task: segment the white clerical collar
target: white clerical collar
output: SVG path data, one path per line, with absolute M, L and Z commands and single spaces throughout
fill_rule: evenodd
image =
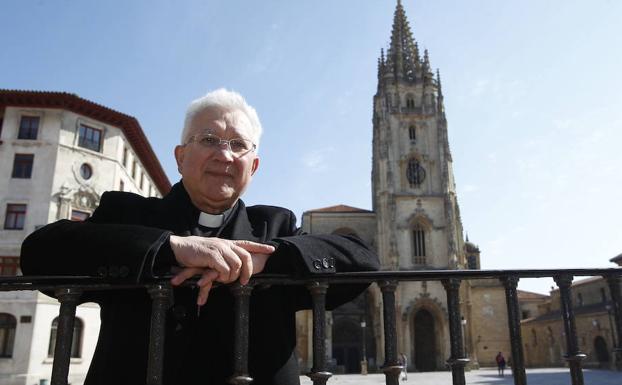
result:
M 212 228 L 218 228 L 222 226 L 229 215 L 232 209 L 231 208 L 220 214 L 212 214 L 201 212 L 198 219 L 198 224 L 205 227 Z
M 197 223 L 202 226 L 212 228 L 216 228 L 220 227 L 224 223 L 225 215 L 223 214 L 209 214 L 204 212 L 200 212 L 199 218 Z

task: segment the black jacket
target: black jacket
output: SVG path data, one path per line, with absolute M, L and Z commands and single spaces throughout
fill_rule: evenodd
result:
M 103 194 L 99 206 L 88 221 L 82 222 L 62 220 L 39 229 L 26 238 L 22 246 L 21 262 L 24 275 L 85 275 L 105 277 L 112 282 L 142 282 L 153 278 L 162 267 L 166 271 L 175 260 L 167 257 L 163 247 L 170 234 L 186 236 L 200 234 L 197 224 L 199 212 L 192 204 L 182 184 L 178 182 L 164 199 L 142 197 L 131 193 L 109 192 Z M 333 272 L 375 270 L 379 268 L 378 256 L 357 238 L 333 235 L 303 235 L 296 227 L 295 217 L 291 211 L 273 206 L 246 206 L 239 200 L 234 210 L 218 234 L 221 238 L 250 240 L 263 243 L 272 242 L 278 247 L 265 266 L 264 273 L 285 273 L 302 275 Z M 232 374 L 233 340 L 233 298 L 226 286 L 212 289 L 207 303 L 198 315 L 195 288 L 175 288 L 174 304 L 167 314 L 164 373 L 164 384 L 224 384 Z M 101 328 L 97 346 L 85 385 L 145 384 L 151 305 L 151 301 L 144 289 L 128 291 L 87 293 L 82 300 L 98 302 L 101 307 Z M 302 286 L 274 286 L 253 289 L 250 307 L 249 370 L 255 384 L 298 384 L 298 366 L 294 351 L 296 342 L 295 311 L 311 307 L 310 296 Z M 337 285 L 328 289 L 327 306 L 333 308 L 354 298 L 365 289 L 366 285 Z

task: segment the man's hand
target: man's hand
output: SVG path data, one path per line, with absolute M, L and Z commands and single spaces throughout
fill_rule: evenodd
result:
M 183 268 L 170 282 L 174 285 L 179 285 L 187 279 L 199 274 L 203 275 L 197 283 L 200 288 L 199 297 L 197 301 L 200 306 L 204 304 L 214 281 L 225 283 L 231 283 L 239 278 L 241 284 L 247 284 L 252 274 L 260 272 L 263 268 L 268 257 L 275 250 L 273 246 L 242 240 L 229 240 L 218 238 L 209 238 L 193 236 L 187 237 L 182 237 L 170 235 L 170 245 L 176 259 Z

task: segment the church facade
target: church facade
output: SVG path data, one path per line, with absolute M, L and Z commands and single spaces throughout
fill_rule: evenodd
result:
M 331 233 L 354 234 L 375 247 L 385 270 L 443 270 L 480 268 L 480 252 L 477 246 L 465 240 L 456 191 L 440 75 L 432 70 L 427 50 L 421 52 L 413 36 L 403 7 L 399 0 L 395 10 L 390 44 L 386 52 L 382 51 L 378 60 L 377 91 L 373 98 L 372 211 L 342 205 L 307 211 L 303 216 L 303 229 L 311 233 Z M 440 282 L 400 282 L 396 292 L 396 303 L 398 315 L 398 351 L 406 355 L 409 370 L 416 371 L 444 370 L 450 353 L 446 293 Z M 332 312 L 328 330 L 332 331 L 328 348 L 336 372 L 358 372 L 364 356 L 371 371 L 383 364 L 382 304 L 380 291 L 374 284 L 359 301 Z M 498 351 L 510 352 L 503 287 L 496 281 L 465 282 L 461 285 L 461 309 L 465 348 L 473 366 L 494 364 L 494 358 Z M 310 341 L 301 336 L 298 350 L 304 364 L 310 357 Z M 300 324 L 310 326 L 309 315 L 300 315 Z

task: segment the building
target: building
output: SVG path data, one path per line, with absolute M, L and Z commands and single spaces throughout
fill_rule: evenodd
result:
M 572 282 L 571 291 L 579 348 L 586 356 L 582 363 L 584 367 L 615 369 L 615 356 L 612 352 L 616 345 L 616 340 L 612 302 L 609 288 L 605 279 L 601 277 L 591 277 Z M 566 362 L 564 355 L 566 351 L 566 344 L 565 333 L 560 308 L 560 293 L 558 288 L 552 288 L 549 296 L 537 306 L 537 312 L 531 313 L 531 317 L 521 321 L 521 329 L 526 367 L 536 367 L 564 366 Z M 622 265 L 622 254 L 609 261 Z
M 61 219 L 83 220 L 89 216 L 98 205 L 101 194 L 107 190 L 131 191 L 146 196 L 161 196 L 169 191 L 171 185 L 140 126 L 135 118 L 68 93 L 6 90 L 0 90 L 0 224 L 0 275 L 14 275 L 19 273 L 19 258 L 21 243 L 26 236 L 40 226 Z M 39 292 L 0 292 L 0 385 L 16 385 L 42 383 L 50 379 L 57 318 L 59 307 L 57 301 Z M 99 308 L 94 304 L 86 304 L 78 307 L 69 380 L 73 384 L 81 384 L 86 374 L 99 332 Z
M 433 72 L 427 50 L 421 52 L 413 36 L 402 5 L 398 0 L 394 15 L 390 44 L 386 53 L 382 50 L 378 62 L 377 91 L 373 99 L 372 211 L 341 205 L 304 212 L 302 221 L 304 230 L 311 233 L 338 233 L 355 234 L 376 248 L 384 270 L 480 269 L 480 250 L 475 244 L 465 241 L 456 191 L 440 75 Z M 450 353 L 446 293 L 440 282 L 402 282 L 396 292 L 398 319 L 398 350 L 406 354 L 409 370 L 423 371 L 444 370 Z M 498 281 L 462 282 L 461 293 L 465 345 L 472 366 L 495 364 L 494 358 L 499 350 L 509 351 L 510 345 L 508 333 L 504 290 Z M 336 371 L 359 372 L 363 346 L 353 340 L 362 341 L 365 334 L 365 354 L 371 370 L 383 363 L 382 316 L 379 290 L 372 286 L 357 310 L 350 306 L 332 311 L 332 337 L 330 350 Z M 299 352 L 304 363 L 310 364 L 310 340 L 303 336 L 299 342 Z M 299 316 L 300 324 L 306 324 L 311 319 L 309 314 Z

